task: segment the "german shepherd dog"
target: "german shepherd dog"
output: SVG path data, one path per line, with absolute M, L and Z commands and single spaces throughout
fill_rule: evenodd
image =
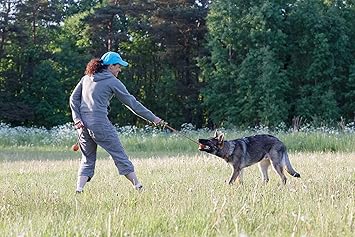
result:
M 268 172 L 268 168 L 271 164 L 276 172 L 281 178 L 283 184 L 286 184 L 286 177 L 284 174 L 284 168 L 291 175 L 294 177 L 300 177 L 300 174 L 295 171 L 292 167 L 284 144 L 277 138 L 273 136 L 265 134 L 246 137 L 234 140 L 224 141 L 224 134 L 216 131 L 213 138 L 205 139 L 199 139 L 199 150 L 212 154 L 223 159 L 232 166 L 232 173 L 228 184 L 233 184 L 236 179 L 242 184 L 242 172 L 243 168 L 259 163 L 259 168 L 264 182 L 266 183 L 269 181 Z

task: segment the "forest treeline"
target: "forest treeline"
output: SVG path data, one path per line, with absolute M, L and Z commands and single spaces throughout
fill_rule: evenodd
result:
M 99 57 L 107 51 L 118 51 L 129 64 L 119 76 L 130 92 L 134 95 L 147 107 L 175 127 L 189 122 L 197 127 L 241 127 L 263 125 L 272 127 L 283 123 L 289 126 L 299 118 L 317 125 L 355 121 L 355 4 L 353 0 L 168 0 L 100 0 L 1 0 L 0 8 L 0 122 L 13 125 L 50 127 L 71 121 L 68 99 L 73 88 L 83 75 L 86 64 L 91 58 Z M 117 100 L 113 99 L 110 106 L 110 120 L 119 125 L 141 125 L 146 122 L 135 116 Z

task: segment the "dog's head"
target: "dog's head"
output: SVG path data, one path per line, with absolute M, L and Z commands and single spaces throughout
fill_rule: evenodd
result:
M 214 135 L 215 136 L 208 139 L 199 139 L 199 149 L 200 151 L 204 151 L 211 154 L 216 155 L 219 150 L 223 148 L 224 144 L 224 134 L 216 130 Z

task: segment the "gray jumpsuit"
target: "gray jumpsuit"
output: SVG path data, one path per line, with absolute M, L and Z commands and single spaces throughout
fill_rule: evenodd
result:
M 82 155 L 81 163 L 78 172 L 78 176 L 88 176 L 89 180 L 93 177 L 94 173 L 98 145 L 107 151 L 113 159 L 120 175 L 126 175 L 134 171 L 133 165 L 126 154 L 119 139 L 116 131 L 114 127 L 107 117 L 108 113 L 108 107 L 111 99 L 114 95 L 135 114 L 151 122 L 155 121 L 158 117 L 136 100 L 134 96 L 129 93 L 123 83 L 119 80 L 107 69 L 100 73 L 96 73 L 92 76 L 85 75 L 76 86 L 70 97 L 70 105 L 72 113 L 72 117 L 74 122 L 82 121 L 85 127 L 78 130 L 79 136 L 79 142 Z

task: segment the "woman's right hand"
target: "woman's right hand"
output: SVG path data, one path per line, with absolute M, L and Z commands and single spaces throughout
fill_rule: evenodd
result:
M 165 125 L 166 127 L 168 123 L 161 119 L 157 117 L 154 121 L 154 124 L 157 126 L 161 126 L 159 127 L 165 128 Z

